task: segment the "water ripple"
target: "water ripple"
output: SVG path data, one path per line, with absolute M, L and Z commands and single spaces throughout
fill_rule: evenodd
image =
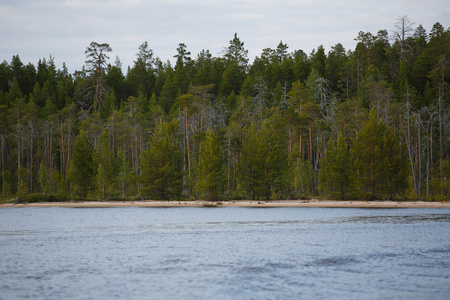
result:
M 0 210 L 0 298 L 64 299 L 77 298 L 104 299 L 322 299 L 400 298 L 405 299 L 450 299 L 449 276 L 450 252 L 450 210 L 404 209 L 389 210 L 343 209 L 308 209 L 302 208 L 256 209 L 226 208 L 215 210 L 188 208 L 164 209 L 117 208 L 109 209 L 29 209 Z

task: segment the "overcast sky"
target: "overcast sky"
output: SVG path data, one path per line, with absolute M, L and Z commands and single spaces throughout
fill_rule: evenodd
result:
M 439 22 L 447 29 L 450 25 L 450 6 L 448 0 L 351 0 L 345 1 L 331 0 L 129 0 L 0 0 L 0 60 L 10 62 L 13 55 L 18 54 L 24 64 L 30 62 L 37 66 L 38 59 L 54 57 L 57 69 L 65 62 L 71 73 L 82 68 L 85 60 L 85 51 L 90 42 L 107 43 L 111 45 L 110 62 L 114 63 L 117 55 L 125 68 L 133 65 L 139 45 L 146 41 L 157 56 L 163 61 L 172 60 L 179 43 L 185 43 L 193 59 L 203 49 L 209 49 L 213 56 L 220 56 L 236 32 L 249 53 L 250 62 L 266 48 L 275 48 L 281 40 L 289 46 L 289 51 L 301 49 L 308 54 L 322 43 L 327 53 L 335 43 L 341 43 L 346 50 L 353 49 L 359 31 L 370 32 L 376 35 L 378 30 L 385 29 L 391 34 L 399 16 L 407 15 L 416 28 L 421 23 L 429 33 L 434 23 Z

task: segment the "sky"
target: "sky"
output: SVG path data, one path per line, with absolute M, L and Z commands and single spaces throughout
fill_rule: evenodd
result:
M 134 0 L 0 0 L 0 61 L 11 62 L 12 55 L 18 55 L 23 63 L 37 65 L 39 59 L 53 57 L 57 68 L 61 68 L 64 61 L 70 73 L 82 68 L 86 60 L 85 51 L 91 42 L 108 43 L 112 49 L 109 62 L 113 65 L 117 56 L 121 60 L 125 74 L 128 66 L 133 67 L 139 45 L 146 41 L 156 56 L 164 62 L 170 60 L 173 64 L 179 43 L 184 43 L 194 59 L 201 50 L 209 50 L 214 57 L 221 56 L 236 32 L 248 52 L 250 63 L 266 48 L 275 49 L 281 41 L 289 46 L 288 52 L 301 49 L 308 54 L 322 44 L 327 51 L 340 42 L 346 50 L 353 50 L 356 44 L 355 40 L 359 31 L 370 32 L 375 35 L 380 30 L 386 29 L 391 36 L 399 16 L 408 16 L 415 29 L 420 23 L 429 33 L 434 23 L 439 22 L 447 29 L 450 25 L 450 6 L 447 0 L 350 0 L 346 1 L 334 0 Z

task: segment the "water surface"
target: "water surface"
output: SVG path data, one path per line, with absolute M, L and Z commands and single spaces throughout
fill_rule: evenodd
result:
M 333 208 L 129 208 L 33 208 L 0 208 L 0 299 L 32 298 L 37 299 L 295 299 L 450 299 L 450 209 L 367 209 Z

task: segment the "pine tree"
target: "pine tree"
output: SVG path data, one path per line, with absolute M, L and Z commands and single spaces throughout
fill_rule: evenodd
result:
M 90 73 L 95 82 L 95 88 L 93 96 L 94 101 L 91 107 L 93 107 L 95 112 L 100 108 L 103 103 L 103 96 L 106 91 L 102 78 L 104 71 L 106 67 L 106 62 L 109 56 L 105 53 L 113 51 L 112 50 L 109 44 L 105 43 L 100 44 L 96 42 L 91 42 L 91 44 L 87 47 L 85 52 L 86 56 L 86 61 L 87 69 Z
M 226 51 L 225 56 L 229 63 L 234 63 L 241 67 L 245 69 L 248 62 L 248 50 L 245 50 L 244 46 L 244 42 L 241 42 L 237 35 L 237 33 L 235 33 L 233 40 L 230 40 L 229 45 Z

